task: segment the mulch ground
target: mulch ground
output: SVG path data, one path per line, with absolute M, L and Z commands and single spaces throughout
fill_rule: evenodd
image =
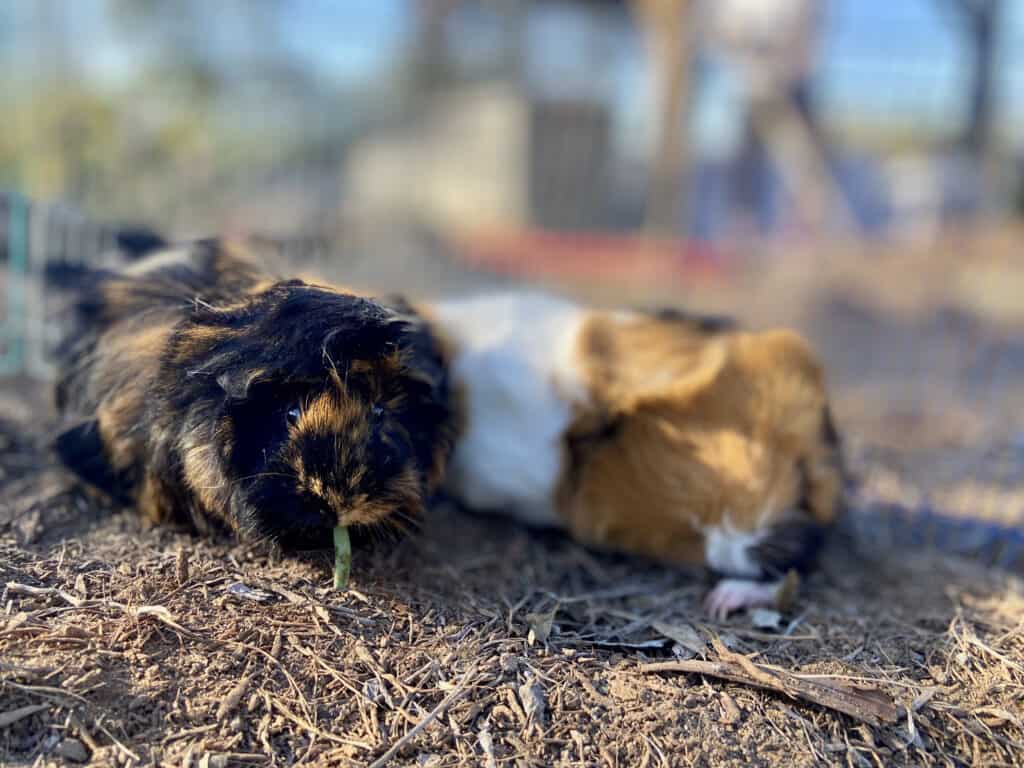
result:
M 711 623 L 700 610 L 707 577 L 591 551 L 559 536 L 441 506 L 431 513 L 421 534 L 389 548 L 355 552 L 351 590 L 331 591 L 329 555 L 285 556 L 257 545 L 197 538 L 184 530 L 142 528 L 132 514 L 109 509 L 55 466 L 47 451 L 38 394 L 22 384 L 0 409 L 0 764 L 267 765 L 539 766 L 1019 765 L 1024 757 L 1024 588 L 1018 575 L 979 559 L 953 557 L 926 542 L 912 546 L 871 536 L 856 502 L 826 551 L 820 570 L 805 581 L 790 608 Z M 865 500 L 933 506 L 1001 524 L 1009 535 L 1020 522 L 1020 440 L 1016 393 L 982 388 L 986 371 L 969 357 L 952 374 L 940 352 L 963 330 L 947 317 L 936 331 L 924 320 L 895 319 L 880 307 L 825 298 L 801 316 L 829 312 L 824 333 L 841 334 L 848 359 L 829 343 L 830 367 L 839 373 L 837 403 Z M 892 721 L 872 723 L 799 697 L 796 684 L 809 682 L 882 703 Z M 712 674 L 646 669 L 666 662 L 719 663 L 751 678 L 741 683 Z M 893 351 L 872 366 L 857 359 L 858 348 L 900 338 L 903 331 L 915 355 Z M 909 382 L 923 370 L 944 382 L 915 400 Z M 970 326 L 973 353 L 1005 336 Z M 971 408 L 979 396 L 1005 410 Z
M 441 508 L 433 514 L 422 535 L 386 552 L 356 553 L 351 591 L 332 592 L 328 556 L 289 557 L 231 542 L 212 542 L 168 529 L 142 530 L 131 514 L 98 515 L 73 536 L 50 542 L 43 528 L 17 527 L 0 538 L 0 761 L 48 764 L 88 757 L 100 764 L 218 765 L 305 764 L 365 765 L 392 754 L 394 765 L 911 765 L 1019 765 L 1024 743 L 1024 595 L 1013 577 L 941 555 L 872 558 L 837 540 L 791 609 L 780 616 L 739 616 L 723 624 L 708 624 L 700 612 L 703 578 L 584 550 L 566 539 Z M 762 664 L 883 692 L 900 712 L 893 723 L 874 725 L 781 694 L 691 673 L 644 674 L 645 664 L 673 659 L 721 658 L 712 641 Z M 47 506 L 64 520 L 81 516 L 86 497 L 70 492 Z

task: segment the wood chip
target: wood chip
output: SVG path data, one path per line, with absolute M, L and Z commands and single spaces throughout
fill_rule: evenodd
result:
M 720 700 L 722 708 L 722 713 L 721 722 L 727 725 L 733 725 L 739 722 L 742 716 L 741 711 L 733 698 L 728 692 L 722 691 L 720 695 Z
M 79 740 L 72 738 L 63 738 L 57 745 L 54 752 L 70 762 L 81 763 L 87 762 L 90 756 L 89 752 L 85 745 Z
M 253 675 L 247 671 L 236 685 L 232 689 L 221 703 L 218 708 L 216 717 L 219 722 L 223 722 L 226 718 L 237 706 L 241 699 L 244 695 Z
M 177 551 L 176 560 L 175 571 L 177 583 L 181 585 L 185 584 L 189 578 L 189 560 L 187 551 L 183 548 Z
M 29 705 L 5 712 L 0 712 L 0 728 L 9 726 L 25 718 L 37 713 L 48 709 L 49 705 L 42 704 L 38 705 Z

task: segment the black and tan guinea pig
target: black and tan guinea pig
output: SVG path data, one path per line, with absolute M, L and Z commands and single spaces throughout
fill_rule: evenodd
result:
M 427 309 L 451 347 L 453 381 L 462 390 L 466 423 L 456 445 L 447 480 L 450 492 L 473 509 L 509 513 L 530 524 L 563 528 L 587 544 L 676 564 L 704 565 L 722 577 L 707 597 L 706 608 L 717 618 L 746 607 L 772 602 L 788 570 L 810 567 L 824 532 L 837 513 L 843 484 L 839 441 L 829 413 L 823 370 L 807 343 L 791 331 L 741 332 L 727 321 L 672 312 L 595 311 L 552 296 L 535 293 L 510 293 L 439 302 Z
M 57 451 L 68 466 L 151 521 L 181 520 L 202 530 L 227 529 L 295 548 L 330 547 L 334 526 L 407 528 L 417 519 L 442 477 L 454 435 L 455 416 L 443 352 L 428 324 L 400 299 L 376 300 L 332 286 L 272 277 L 253 264 L 240 246 L 209 240 L 160 251 L 121 270 L 97 274 L 76 302 L 76 332 L 64 345 L 55 398 L 66 428 L 57 438 Z

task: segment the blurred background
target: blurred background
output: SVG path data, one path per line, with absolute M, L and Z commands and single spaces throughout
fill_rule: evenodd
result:
M 1021 563 L 1019 525 L 1024 518 L 1024 262 L 1024 3 L 1019 0 L 389 0 L 305 1 L 0 0 L 0 111 L 0 362 L 8 411 L 22 418 L 53 372 L 51 350 L 60 330 L 56 308 L 77 267 L 97 260 L 114 245 L 143 248 L 150 229 L 177 239 L 216 233 L 250 237 L 296 268 L 314 267 L 332 278 L 426 297 L 530 281 L 602 304 L 670 304 L 737 315 L 748 325 L 792 324 L 810 335 L 826 359 L 864 502 L 1010 525 L 991 556 L 1005 563 Z

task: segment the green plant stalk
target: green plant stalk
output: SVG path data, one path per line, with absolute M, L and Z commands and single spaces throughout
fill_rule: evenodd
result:
M 336 526 L 333 535 L 335 551 L 334 576 L 334 589 L 339 590 L 345 589 L 348 583 L 351 565 L 351 543 L 347 528 L 343 526 Z

